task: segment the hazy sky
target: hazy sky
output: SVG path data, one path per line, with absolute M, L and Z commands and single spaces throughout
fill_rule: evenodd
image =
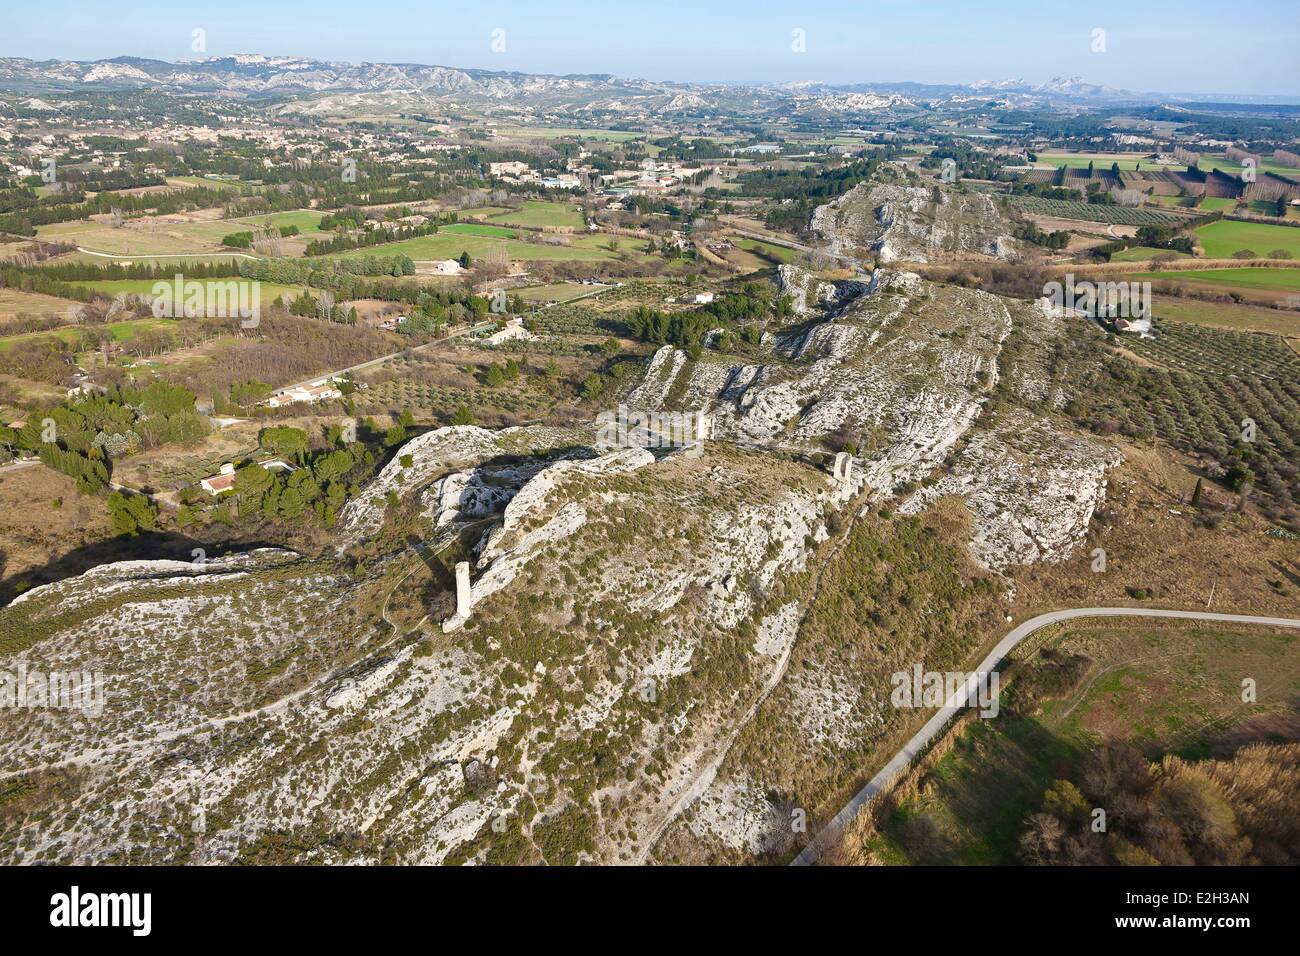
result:
M 1017 77 L 1037 83 L 1056 75 L 1080 75 L 1089 82 L 1145 91 L 1300 94 L 1300 0 L 1142 2 L 1110 0 L 929 0 L 772 2 L 768 0 L 598 0 L 485 2 L 428 0 L 318 0 L 309 4 L 271 0 L 128 0 L 124 3 L 5 0 L 0 56 L 91 59 L 133 55 L 169 60 L 192 58 L 192 30 L 205 29 L 208 55 L 243 53 L 287 54 L 346 61 L 408 62 L 544 73 L 604 73 L 664 80 L 817 80 L 841 83 L 909 80 L 936 83 Z M 1093 52 L 1094 29 L 1105 30 L 1105 52 Z M 491 49 L 494 30 L 504 30 L 504 53 Z M 802 30 L 806 52 L 794 52 L 795 30 Z

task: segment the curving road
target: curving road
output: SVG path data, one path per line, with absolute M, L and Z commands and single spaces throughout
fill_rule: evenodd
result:
M 820 846 L 833 839 L 925 749 L 959 710 L 965 706 L 969 685 L 963 685 L 908 742 L 849 802 L 817 835 L 791 863 L 797 867 L 816 863 Z M 1004 637 L 989 653 L 977 668 L 980 673 L 995 670 L 1009 652 L 1029 635 L 1046 626 L 1077 618 L 1092 617 L 1144 617 L 1210 621 L 1300 628 L 1300 620 L 1220 613 L 1119 607 L 1069 609 L 1045 613 L 1025 621 Z

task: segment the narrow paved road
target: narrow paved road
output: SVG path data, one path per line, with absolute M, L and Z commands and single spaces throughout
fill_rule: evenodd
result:
M 791 863 L 800 866 L 816 863 L 820 846 L 831 841 L 925 749 L 959 710 L 965 706 L 969 687 L 964 685 L 953 696 L 817 835 Z M 977 671 L 984 672 L 995 670 L 1009 652 L 1029 635 L 1046 626 L 1077 618 L 1094 617 L 1142 617 L 1210 621 L 1300 628 L 1300 620 L 1208 612 L 1113 607 L 1068 609 L 1046 613 L 1025 621 L 1005 636 L 981 662 Z
M 764 242 L 781 247 L 816 255 L 824 256 L 852 266 L 858 271 L 862 271 L 861 260 L 855 257 L 830 251 L 824 248 L 818 248 L 778 236 L 755 231 L 736 226 L 728 226 L 729 231 L 741 236 Z
M 280 387 L 274 390 L 273 394 L 280 394 L 299 387 L 307 386 L 314 382 L 336 377 L 342 377 L 353 372 L 377 366 L 397 358 L 408 352 L 418 352 L 446 342 L 451 339 L 487 329 L 494 325 L 494 320 L 473 326 L 450 331 L 446 336 L 396 352 L 340 369 L 317 374 L 308 379 Z

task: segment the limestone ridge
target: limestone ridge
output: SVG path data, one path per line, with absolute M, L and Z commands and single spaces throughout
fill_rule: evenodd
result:
M 881 265 L 904 261 L 923 263 L 952 258 L 1014 259 L 1020 255 L 1019 243 L 1012 237 L 1012 222 L 992 197 L 984 193 L 955 189 L 942 184 L 908 185 L 902 168 L 887 163 L 873 181 L 859 184 L 834 201 L 814 209 L 809 229 L 821 238 L 833 254 L 874 253 Z
M 1030 345 L 1014 367 L 1014 389 L 1034 401 L 1044 398 L 1038 367 L 1030 360 L 1068 320 L 984 292 L 931 283 L 912 273 L 879 270 L 849 298 L 835 285 L 788 266 L 782 274 L 783 287 L 804 292 L 805 315 L 815 314 L 807 299 L 822 303 L 824 319 L 772 337 L 771 358 L 762 364 L 733 364 L 707 353 L 694 363 L 680 350 L 666 345 L 649 361 L 645 378 L 628 399 L 655 407 L 669 394 L 682 395 L 681 406 L 702 409 L 713 417 L 715 437 L 753 447 L 814 455 L 846 440 L 857 447 L 850 482 L 831 489 L 837 501 L 865 485 L 885 497 L 922 479 L 945 463 L 951 468 L 937 483 L 905 498 L 903 510 L 918 512 L 946 494 L 964 497 L 973 515 L 971 554 L 984 566 L 1000 571 L 1014 564 L 1064 560 L 1083 537 L 1094 509 L 1104 499 L 1106 475 L 1121 459 L 1111 445 L 1024 410 L 1014 410 L 955 450 L 975 425 L 998 378 L 1001 347 L 1015 325 Z M 1092 334 L 1085 322 L 1072 332 Z
M 1007 336 L 1017 328 L 1029 345 L 1007 375 L 1018 392 L 1044 389 L 1033 355 L 1069 319 L 980 292 L 934 284 L 909 273 L 879 269 L 868 285 L 850 289 L 786 272 L 807 290 L 805 319 L 770 336 L 760 361 L 745 365 L 706 349 L 698 360 L 668 346 L 656 353 L 627 403 L 652 412 L 669 400 L 710 414 L 715 424 L 703 457 L 625 447 L 601 454 L 592 427 L 442 428 L 417 436 L 340 513 L 337 545 L 371 550 L 364 563 L 263 551 L 194 568 L 178 561 L 115 564 L 39 589 L 0 612 L 0 632 L 25 642 L 0 663 L 103 670 L 109 683 L 102 717 L 17 709 L 0 722 L 0 777 L 41 768 L 77 776 L 75 805 L 56 795 L 30 810 L 18 839 L 62 862 L 111 862 L 133 853 L 143 824 L 186 833 L 193 806 L 208 813 L 203 852 L 218 860 L 252 859 L 290 834 L 312 862 L 489 862 L 512 841 L 496 838 L 498 821 L 524 846 L 545 847 L 549 862 L 643 860 L 680 814 L 697 806 L 691 832 L 706 841 L 739 800 L 746 831 L 723 840 L 758 853 L 779 817 L 748 798 L 771 784 L 758 768 L 740 796 L 736 776 L 717 777 L 731 742 L 786 674 L 803 612 L 796 576 L 814 569 L 833 514 L 863 491 L 919 511 L 943 496 L 963 496 L 972 515 L 971 553 L 992 569 L 1063 556 L 1080 540 L 1116 455 L 1097 440 L 1068 433 L 1057 421 L 1018 411 L 981 423 Z M 387 602 L 416 592 L 408 577 L 428 572 L 406 541 L 385 538 L 390 491 L 408 506 L 403 516 L 431 541 L 465 530 L 473 563 L 472 614 L 451 632 L 390 622 Z M 849 690 L 812 684 L 804 673 L 810 739 L 832 747 L 856 733 Z M 854 444 L 848 478 L 831 476 L 828 453 Z M 914 485 L 943 464 L 948 471 L 928 488 Z M 575 835 L 562 851 L 554 834 L 571 827 Z M 152 820 L 153 806 L 177 819 Z

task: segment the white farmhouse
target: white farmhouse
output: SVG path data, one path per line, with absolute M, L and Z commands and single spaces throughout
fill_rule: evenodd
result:
M 498 345 L 511 340 L 528 340 L 532 338 L 532 334 L 525 329 L 520 318 L 512 317 L 506 321 L 501 329 L 488 336 L 486 340 L 489 345 Z

